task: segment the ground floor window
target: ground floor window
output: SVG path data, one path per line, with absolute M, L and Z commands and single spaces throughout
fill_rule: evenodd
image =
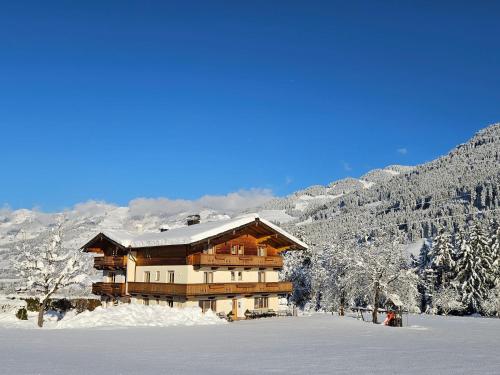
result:
M 169 307 L 173 307 L 173 300 L 167 300 L 167 304 Z
M 175 281 L 175 272 L 173 271 L 168 271 L 168 283 L 174 283 Z
M 216 301 L 214 300 L 200 300 L 199 303 L 199 307 L 201 308 L 203 313 L 204 313 L 209 310 L 216 311 Z
M 143 305 L 148 306 L 149 306 L 149 298 L 143 298 Z
M 213 272 L 204 272 L 204 282 L 205 284 L 209 283 L 213 283 Z
M 255 309 L 259 309 L 268 308 L 268 297 L 255 297 L 254 302 L 254 307 Z

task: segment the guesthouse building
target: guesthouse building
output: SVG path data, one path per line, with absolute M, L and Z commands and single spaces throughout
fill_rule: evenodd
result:
M 278 310 L 278 299 L 292 293 L 292 283 L 280 281 L 278 276 L 283 264 L 283 252 L 307 249 L 306 244 L 274 224 L 253 213 L 232 219 L 211 222 L 199 223 L 199 217 L 191 217 L 186 226 L 157 232 L 136 234 L 120 230 L 110 230 L 99 233 L 83 246 L 83 250 L 95 254 L 94 267 L 102 271 L 103 281 L 92 284 L 93 293 L 99 295 L 104 303 L 137 303 L 147 305 L 157 304 L 180 308 L 198 306 L 204 311 L 209 309 L 222 314 L 232 314 L 233 318 L 243 318 L 246 311 L 262 309 Z

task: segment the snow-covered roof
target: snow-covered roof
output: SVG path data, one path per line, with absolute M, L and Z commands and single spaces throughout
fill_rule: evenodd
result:
M 388 296 L 388 300 L 392 301 L 392 303 L 396 306 L 403 306 L 403 304 L 399 296 L 395 294 L 389 294 Z
M 248 214 L 231 219 L 208 222 L 177 228 L 162 232 L 140 233 L 135 233 L 123 230 L 105 230 L 102 234 L 122 246 L 135 248 L 140 247 L 149 247 L 192 244 L 227 232 L 249 224 L 258 220 L 275 231 L 301 247 L 308 248 L 308 246 L 297 238 L 265 219 L 260 218 L 258 214 Z

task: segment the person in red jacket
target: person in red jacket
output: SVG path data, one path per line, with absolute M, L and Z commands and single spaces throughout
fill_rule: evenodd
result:
M 384 325 L 389 326 L 391 326 L 392 325 L 394 320 L 395 320 L 395 313 L 393 311 L 389 311 L 385 320 L 384 321 Z

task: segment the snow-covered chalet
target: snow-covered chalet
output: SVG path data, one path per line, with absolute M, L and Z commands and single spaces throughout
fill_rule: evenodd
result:
M 232 314 L 234 318 L 243 318 L 246 310 L 278 309 L 278 298 L 292 293 L 292 283 L 279 281 L 278 272 L 283 266 L 282 252 L 307 249 L 306 244 L 277 226 L 255 214 L 251 214 L 227 220 L 201 223 L 195 218 L 189 221 L 187 226 L 151 233 L 133 234 L 129 232 L 111 230 L 100 233 L 83 246 L 83 250 L 95 254 L 94 267 L 103 271 L 103 282 L 93 283 L 93 293 L 101 296 L 102 301 L 108 303 L 137 303 L 147 305 L 156 304 L 174 307 L 186 307 L 199 306 L 204 311 L 210 309 L 219 313 Z

